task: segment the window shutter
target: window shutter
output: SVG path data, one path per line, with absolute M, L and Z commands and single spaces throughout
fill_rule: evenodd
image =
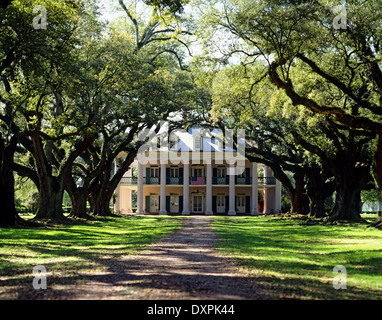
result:
M 213 213 L 216 213 L 217 211 L 217 198 L 216 196 L 212 196 L 212 209 Z
M 147 168 L 146 169 L 146 184 L 150 184 L 150 167 L 149 167 Z
M 166 196 L 166 208 L 167 212 L 170 212 L 170 196 Z
M 225 210 L 227 214 L 229 210 L 229 196 L 224 197 L 226 198 L 225 205 Z
M 146 213 L 150 213 L 150 196 L 146 196 L 145 199 L 146 206 L 145 207 L 145 211 Z
M 250 196 L 246 196 L 246 213 L 250 213 Z
M 179 196 L 179 213 L 182 213 L 183 209 L 183 196 Z

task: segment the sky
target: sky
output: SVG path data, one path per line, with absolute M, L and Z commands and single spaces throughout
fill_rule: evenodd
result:
M 120 16 L 124 15 L 125 14 L 121 11 L 123 10 L 115 10 L 119 5 L 117 0 L 102 0 L 104 1 L 100 1 L 100 5 L 102 14 L 102 18 L 107 21 L 111 21 Z M 113 9 L 114 7 L 114 11 Z

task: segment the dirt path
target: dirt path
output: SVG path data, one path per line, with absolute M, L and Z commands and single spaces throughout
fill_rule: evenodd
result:
M 61 293 L 59 299 L 139 299 L 145 300 L 150 299 L 154 300 L 161 299 L 165 300 L 172 299 L 199 299 L 203 300 L 212 299 L 257 299 L 262 298 L 257 295 L 253 280 L 248 273 L 236 267 L 225 258 L 221 257 L 214 251 L 213 246 L 218 239 L 217 235 L 209 228 L 212 217 L 204 216 L 191 216 L 183 220 L 183 228 L 161 241 L 151 245 L 148 249 L 136 255 L 127 256 L 120 260 L 109 263 L 107 272 L 97 273 L 86 276 L 87 281 L 77 285 L 64 288 L 56 288 L 55 293 Z

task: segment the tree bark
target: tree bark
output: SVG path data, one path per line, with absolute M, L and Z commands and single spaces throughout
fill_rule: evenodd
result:
M 73 192 L 68 192 L 70 196 L 72 205 L 71 210 L 69 216 L 73 218 L 77 218 L 88 219 L 91 217 L 87 214 L 87 208 L 88 192 L 83 188 L 79 188 L 77 192 L 71 193 Z
M 295 190 L 293 194 L 291 199 L 292 203 L 293 211 L 299 214 L 301 214 L 305 215 L 309 214 L 309 199 L 306 193 L 305 186 L 305 180 L 304 182 L 305 174 L 301 171 L 294 173 L 295 185 Z
M 64 191 L 70 180 L 74 160 L 94 141 L 95 137 L 92 133 L 77 141 L 72 150 L 67 156 L 60 160 L 60 164 L 57 169 L 58 173 L 56 177 L 53 174 L 52 161 L 48 160 L 46 153 L 49 154 L 49 146 L 46 151 L 39 136 L 32 136 L 32 140 L 37 171 L 39 179 L 40 191 L 39 208 L 35 219 L 43 219 L 56 220 L 60 222 L 67 219 L 63 214 L 62 206 Z
M 36 135 L 31 137 L 33 145 L 34 157 L 36 165 L 40 188 L 39 191 L 39 207 L 36 215 L 34 219 L 37 220 L 46 220 L 62 221 L 66 219 L 63 214 L 62 203 L 64 188 L 64 183 L 62 174 L 56 177 L 52 174 L 53 169 L 51 165 L 46 159 L 42 142 L 39 136 Z
M 316 189 L 315 188 L 315 192 L 310 193 L 309 197 L 310 203 L 310 216 L 317 218 L 322 218 L 325 216 L 325 212 L 324 208 L 325 200 L 324 192 L 322 190 Z
M 14 154 L 16 149 L 17 141 L 16 137 L 12 137 L 8 145 L 6 147 L 2 138 L 0 144 L 0 148 L 0 192 L 0 227 L 14 227 L 16 223 L 16 218 L 17 214 L 15 206 L 15 201 L 14 176 L 13 172 L 14 164 Z
M 382 133 L 381 131 L 378 135 L 375 153 L 374 156 L 374 160 L 373 173 L 377 188 L 380 194 L 382 200 Z M 382 216 L 381 219 L 382 221 Z
M 369 167 L 363 168 L 354 168 L 351 170 L 346 170 L 345 166 L 341 167 L 343 168 L 337 167 L 336 184 L 336 196 L 335 205 L 329 216 L 328 221 L 341 220 L 345 220 L 359 222 L 361 221 L 360 208 L 360 192 L 370 180 Z
M 288 192 L 291 202 L 291 213 L 293 213 L 293 212 L 298 214 L 305 215 L 309 214 L 309 200 L 308 196 L 304 193 L 294 191 L 293 193 Z
M 359 222 L 361 221 L 360 211 L 359 208 L 360 204 L 359 199 L 360 190 L 352 188 L 347 188 L 342 186 L 337 188 L 336 193 L 336 203 L 333 209 L 329 215 L 328 221 L 343 220 Z
M 97 181 L 96 185 L 90 193 L 93 201 L 93 209 L 92 214 L 98 216 L 114 216 L 110 210 L 110 204 L 112 193 L 114 190 L 111 184 L 110 179 L 110 169 L 104 171 L 104 173 Z
M 62 204 L 64 189 L 64 182 L 62 177 L 54 177 L 43 175 L 39 175 L 40 190 L 39 191 L 39 207 L 34 220 L 44 220 L 63 221 L 66 219 L 63 213 Z
M 95 184 L 91 187 L 90 197 L 92 198 L 91 202 L 91 206 L 93 207 L 92 211 L 91 211 L 93 215 L 104 216 L 111 216 L 115 215 L 110 211 L 110 203 L 113 194 L 125 172 L 128 170 L 136 155 L 137 155 L 138 148 L 131 148 L 128 152 L 127 156 L 121 165 L 115 173 L 113 177 L 111 177 L 111 169 L 112 161 L 105 162 L 105 169 L 102 175 L 98 177 Z
M 307 191 L 310 203 L 310 216 L 317 218 L 321 218 L 325 217 L 325 199 L 330 196 L 334 193 L 334 182 L 331 181 L 327 182 L 327 179 L 331 177 L 324 169 L 316 165 L 314 165 L 309 169 L 307 171 L 308 182 L 307 187 Z

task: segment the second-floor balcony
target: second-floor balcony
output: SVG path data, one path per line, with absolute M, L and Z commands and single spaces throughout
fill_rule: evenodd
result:
M 137 185 L 138 183 L 138 178 L 136 177 L 122 177 L 120 183 L 122 185 Z
M 166 177 L 166 184 L 169 185 L 183 185 L 183 177 Z
M 276 184 L 276 179 L 273 177 L 259 177 L 257 180 L 259 186 L 271 186 Z M 235 185 L 252 185 L 252 177 L 246 177 L 237 176 L 235 179 Z M 212 185 L 229 185 L 229 176 L 224 177 L 212 177 Z M 166 177 L 166 185 L 183 185 L 183 177 Z M 121 185 L 138 185 L 138 177 L 123 177 L 121 180 Z M 143 177 L 143 183 L 147 185 L 160 185 L 160 177 Z M 190 177 L 189 181 L 190 185 L 206 185 L 206 177 Z

